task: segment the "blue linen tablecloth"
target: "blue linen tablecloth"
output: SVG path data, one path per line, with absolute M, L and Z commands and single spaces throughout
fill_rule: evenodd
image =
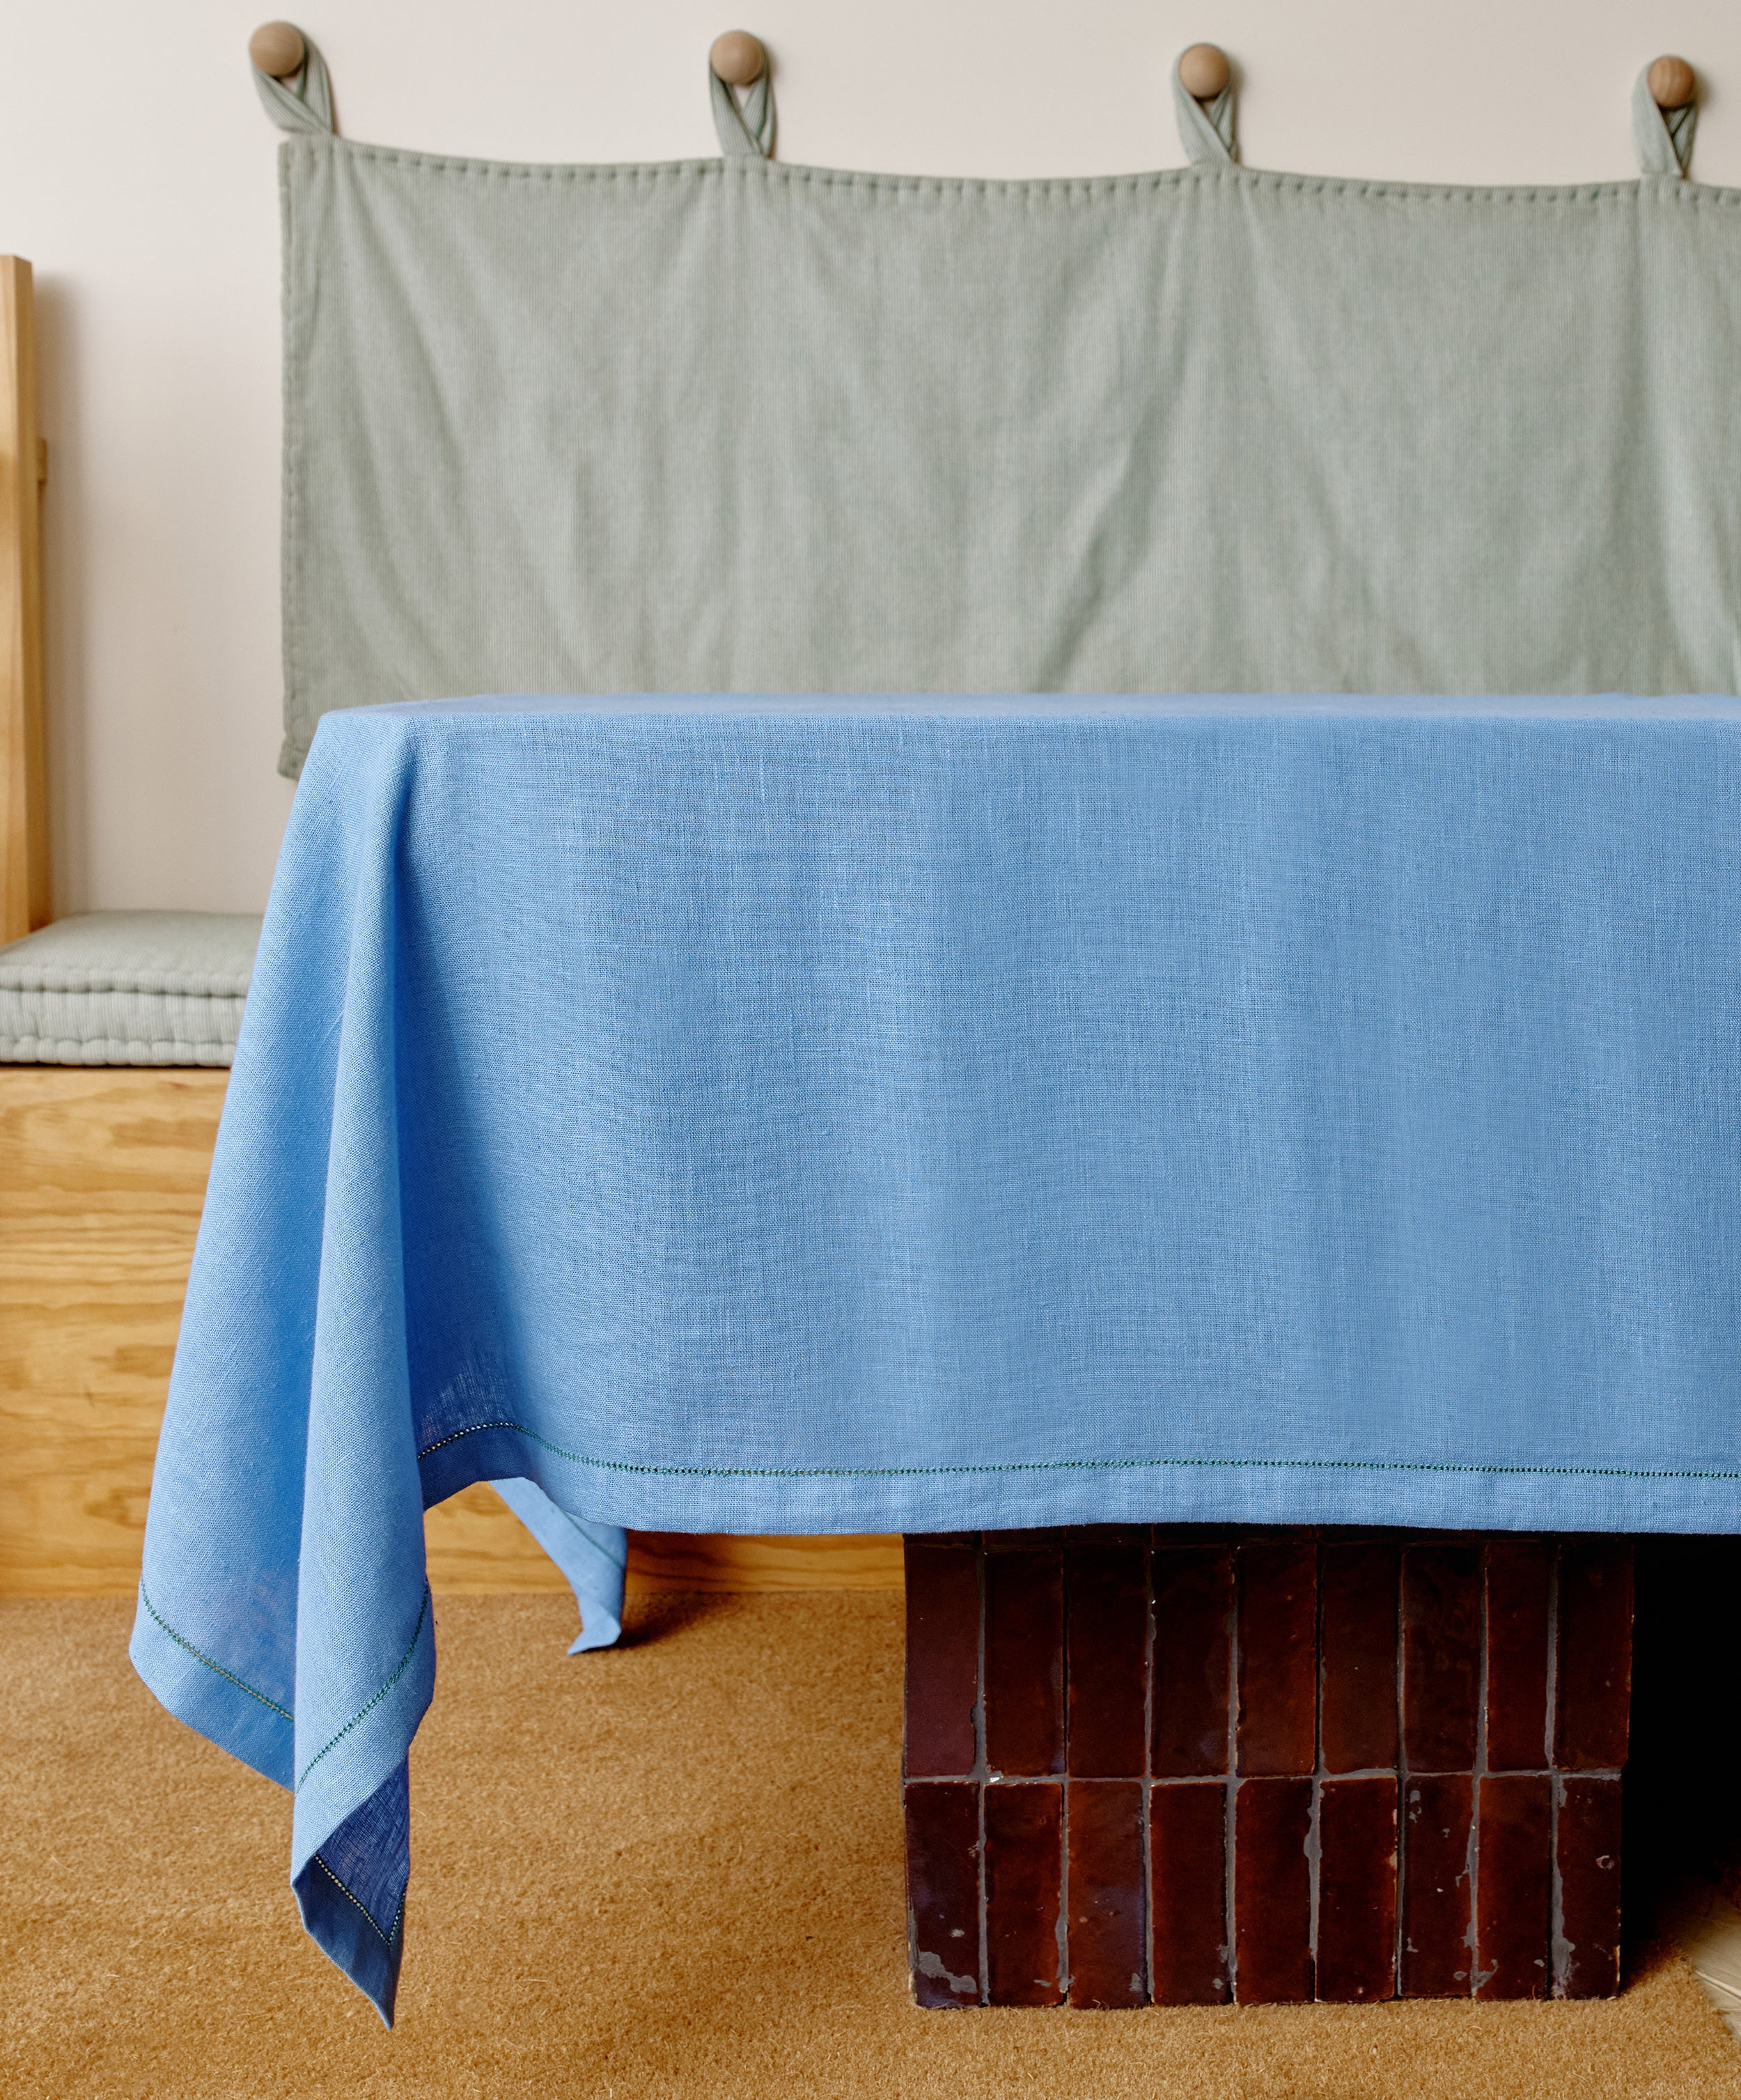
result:
M 297 1793 L 292 1875 L 309 1929 L 390 2018 L 408 1870 L 408 1749 L 434 1683 L 422 1511 L 473 1480 L 497 1480 L 572 1573 L 593 1641 L 615 1636 L 623 1526 L 756 1532 L 884 1531 L 1179 1520 L 1710 1532 L 1741 1529 L 1737 1236 L 1741 1166 L 1741 705 L 1725 700 L 506 699 L 328 715 L 302 778 L 269 908 L 214 1160 L 154 1481 L 134 1659 L 173 1711 Z

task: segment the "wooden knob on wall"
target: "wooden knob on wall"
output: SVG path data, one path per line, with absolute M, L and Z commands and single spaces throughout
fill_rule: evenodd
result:
M 1179 77 L 1188 94 L 1199 101 L 1211 100 L 1228 86 L 1231 76 L 1231 65 L 1223 51 L 1210 43 L 1198 43 L 1186 49 L 1179 60 Z
M 302 34 L 292 23 L 274 20 L 261 25 L 253 33 L 249 42 L 249 55 L 253 64 L 263 73 L 277 79 L 287 78 L 302 69 L 306 54 Z
M 1677 56 L 1665 55 L 1656 59 L 1648 68 L 1647 82 L 1651 95 L 1661 109 L 1673 110 L 1683 108 L 1695 99 L 1696 79 L 1692 66 Z
M 713 73 L 726 84 L 746 88 L 760 76 L 767 64 L 765 51 L 758 39 L 745 31 L 735 30 L 721 34 L 711 46 L 710 62 Z

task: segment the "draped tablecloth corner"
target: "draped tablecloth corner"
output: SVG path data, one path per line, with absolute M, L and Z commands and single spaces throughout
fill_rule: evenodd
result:
M 171 1713 L 266 1776 L 299 1792 L 291 1880 L 306 1929 L 337 1965 L 366 1992 L 390 2028 L 403 1947 L 403 1907 L 409 1877 L 408 1760 L 402 1754 L 372 1791 L 364 1793 L 368 1774 L 413 1736 L 434 1690 L 433 1608 L 427 1588 L 406 1652 L 372 1701 L 311 1757 L 298 1782 L 295 1770 L 293 1710 L 206 1656 L 161 1617 L 143 1582 L 129 1654 L 142 1679 Z M 621 1635 L 627 1541 L 622 1528 L 589 1524 L 558 1508 L 530 1481 L 513 1479 L 491 1484 L 563 1572 L 575 1592 L 584 1623 L 570 1654 L 610 1647 Z M 341 1745 L 346 1749 L 337 1785 L 302 1799 L 302 1788 Z
M 575 1593 L 583 1628 L 568 1651 L 573 1656 L 613 1646 L 621 1635 L 626 1573 L 627 1537 L 623 1527 L 590 1523 L 558 1507 L 531 1480 L 514 1479 L 493 1481 L 495 1490 L 562 1570 Z

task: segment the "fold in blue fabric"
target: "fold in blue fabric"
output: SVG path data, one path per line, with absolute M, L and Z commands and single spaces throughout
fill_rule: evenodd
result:
M 559 1507 L 530 1480 L 509 1480 L 493 1482 L 496 1491 L 561 1569 L 575 1593 L 582 1615 L 582 1630 L 568 1652 L 575 1654 L 613 1645 L 620 1635 L 626 1568 L 626 1533 L 622 1526 L 592 1524 Z
M 291 1876 L 310 1932 L 390 2018 L 409 1874 L 408 1750 L 435 1682 L 423 1511 L 475 1480 L 493 1481 L 575 1583 L 586 1646 L 615 1637 L 625 1527 L 801 1533 L 1186 1521 L 1727 1532 L 1740 1513 L 1741 709 L 1695 700 L 666 700 L 460 702 L 328 715 L 305 770 L 274 887 L 215 1155 L 153 1485 L 134 1659 L 172 1711 L 296 1793 Z

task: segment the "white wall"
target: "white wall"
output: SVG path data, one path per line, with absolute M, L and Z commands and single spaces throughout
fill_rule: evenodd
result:
M 278 777 L 278 276 L 275 133 L 255 100 L 243 51 L 267 0 L 14 0 L 0 17 L 0 51 L 12 88 L 0 139 L 0 246 L 36 263 L 51 474 L 46 518 L 51 780 L 57 909 L 140 905 L 257 909 L 263 901 L 291 791 Z M 1741 185 L 1741 7 L 1734 0 L 1510 0 L 1410 9 L 1390 0 L 887 0 L 853 9 L 817 0 L 756 0 L 743 20 L 775 52 L 782 158 L 861 168 L 1011 176 L 1125 171 L 1179 161 L 1166 75 L 1175 51 L 1200 37 L 1223 42 L 1244 69 L 1240 130 L 1254 165 L 1435 181 L 1558 183 L 1633 174 L 1628 97 L 1639 65 L 1668 49 L 1699 66 L 1705 90 L 1695 170 L 1705 181 Z M 357 138 L 510 159 L 632 160 L 712 153 L 704 52 L 736 0 L 292 0 L 331 64 L 342 130 Z

